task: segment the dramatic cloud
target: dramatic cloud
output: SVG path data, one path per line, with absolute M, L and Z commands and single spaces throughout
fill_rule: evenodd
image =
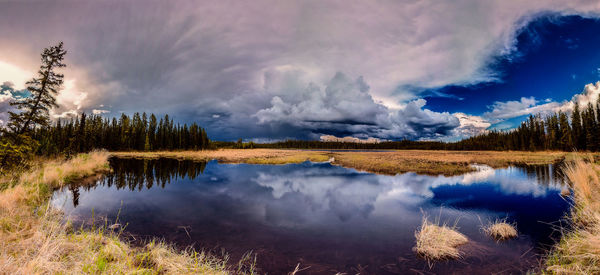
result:
M 61 93 L 62 108 L 54 112 L 55 116 L 84 111 L 107 110 L 109 116 L 124 112 L 145 111 L 172 115 L 180 121 L 195 120 L 206 126 L 215 138 L 232 139 L 239 137 L 278 138 L 292 137 L 317 138 L 321 134 L 334 134 L 343 136 L 391 138 L 444 138 L 462 124 L 454 115 L 426 110 L 418 92 L 424 89 L 455 85 L 467 85 L 497 80 L 502 77 L 488 67 L 496 57 L 515 53 L 515 36 L 531 21 L 545 14 L 597 16 L 600 6 L 596 1 L 503 1 L 434 1 L 263 1 L 238 2 L 218 1 L 134 1 L 76 1 L 12 2 L 0 4 L 0 33 L 4 34 L 0 48 L 0 81 L 21 82 L 24 75 L 31 76 L 37 69 L 40 49 L 63 39 L 68 50 L 65 74 L 72 85 Z M 357 81 L 338 80 L 338 71 Z
M 284 84 L 280 88 L 270 81 L 265 82 L 269 90 L 275 89 L 275 93 L 283 96 L 273 96 L 270 108 L 262 109 L 254 115 L 261 124 L 291 127 L 308 130 L 317 135 L 325 134 L 342 135 L 352 134 L 362 137 L 374 137 L 386 139 L 397 138 L 435 138 L 445 136 L 453 129 L 460 125 L 458 119 L 448 113 L 433 112 L 423 108 L 426 102 L 424 99 L 414 100 L 397 110 L 392 110 L 380 103 L 375 102 L 369 93 L 369 87 L 361 76 L 353 81 L 341 73 L 337 73 L 323 88 L 310 82 L 304 90 L 297 87 L 290 87 L 288 82 L 293 82 L 292 86 L 303 85 L 296 79 L 291 80 L 287 77 L 276 77 L 288 81 L 276 81 L 277 85 Z M 287 88 L 295 91 L 292 93 L 285 93 Z

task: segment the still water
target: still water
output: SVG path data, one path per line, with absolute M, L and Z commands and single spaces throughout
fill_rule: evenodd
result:
M 522 168 L 493 169 L 486 166 L 476 166 L 477 172 L 452 177 L 419 175 L 412 173 L 399 174 L 395 176 L 377 175 L 322 163 L 305 162 L 300 164 L 278 165 L 222 164 L 212 161 L 207 163 L 169 159 L 143 160 L 110 159 L 113 172 L 84 186 L 73 185 L 55 192 L 51 203 L 61 208 L 75 221 L 89 225 L 92 221 L 92 215 L 113 221 L 118 217 L 120 223 L 127 223 L 126 231 L 138 240 L 158 237 L 183 247 L 191 245 L 199 249 L 228 252 L 234 262 L 250 250 L 255 256 L 260 273 L 283 274 L 292 271 L 297 264 L 307 269 L 299 274 L 357 274 L 454 273 L 458 274 L 521 273 L 538 267 L 541 255 L 558 236 L 554 229 L 568 210 L 570 202 L 559 195 L 563 183 L 553 165 Z M 460 249 L 465 253 L 462 259 L 436 263 L 432 268 L 411 250 L 415 243 L 414 232 L 420 226 L 423 215 L 459 226 L 459 231 L 467 236 L 471 242 Z M 520 235 L 518 239 L 497 243 L 483 234 L 481 225 L 498 218 L 505 218 L 517 224 Z

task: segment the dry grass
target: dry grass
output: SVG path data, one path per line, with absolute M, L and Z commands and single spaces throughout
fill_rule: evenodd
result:
M 483 229 L 486 234 L 498 241 L 501 241 L 511 239 L 518 237 L 518 233 L 515 225 L 509 223 L 505 220 L 496 220 L 496 221 L 488 225 Z
M 53 189 L 77 178 L 89 176 L 108 169 L 107 162 L 108 152 L 94 152 L 89 154 L 82 154 L 66 162 L 56 161 L 47 161 L 28 172 L 13 180 L 17 185 L 0 192 L 0 274 L 155 274 L 159 273 L 174 274 L 226 274 L 233 273 L 226 265 L 226 260 L 204 253 L 199 253 L 192 250 L 178 251 L 171 246 L 161 242 L 153 241 L 141 247 L 134 247 L 120 239 L 120 231 L 108 230 L 109 226 L 73 231 L 70 225 L 62 222 L 64 216 L 58 211 L 49 206 L 48 200 Z
M 474 171 L 470 164 L 485 164 L 495 168 L 505 167 L 517 164 L 547 164 L 556 162 L 566 157 L 569 153 L 559 152 L 507 152 L 485 151 L 436 151 L 410 150 L 379 152 L 336 152 L 268 149 L 223 149 L 211 151 L 144 152 L 114 152 L 110 154 L 118 157 L 141 158 L 157 158 L 161 157 L 198 160 L 209 160 L 216 159 L 221 162 L 232 163 L 273 164 L 298 163 L 308 160 L 315 161 L 328 161 L 331 157 L 335 158 L 333 164 L 369 172 L 394 175 L 398 173 L 411 172 L 422 174 L 430 174 L 457 175 Z
M 276 164 L 299 163 L 306 161 L 322 162 L 330 160 L 327 152 L 310 151 L 290 150 L 260 149 L 221 149 L 219 150 L 189 151 L 169 151 L 147 152 L 111 152 L 113 156 L 124 158 L 169 158 L 193 160 L 207 161 L 215 159 L 224 163 L 238 163 L 261 164 Z
M 577 160 L 566 166 L 564 172 L 571 182 L 575 201 L 570 218 L 572 223 L 569 230 L 564 229 L 562 238 L 548 257 L 546 261 L 546 272 L 557 274 L 600 274 L 600 165 L 593 162 L 593 158 L 590 157 L 585 160 L 581 159 Z
M 565 157 L 566 153 L 562 152 L 509 152 L 487 151 L 441 151 L 419 150 L 400 150 L 402 151 L 382 152 L 338 152 L 334 153 L 335 161 L 334 163 L 342 166 L 355 168 L 361 170 L 385 174 L 392 174 L 408 172 L 413 172 L 421 174 L 442 174 L 447 176 L 463 174 L 475 170 L 469 164 L 484 164 L 496 168 L 507 167 L 511 165 L 523 165 L 546 164 L 553 163 L 558 161 Z
M 415 232 L 416 242 L 414 249 L 417 254 L 423 257 L 431 263 L 438 260 L 460 258 L 461 252 L 457 249 L 461 245 L 465 244 L 469 241 L 466 236 L 458 232 L 456 226 L 449 226 L 446 224 L 439 225 L 439 222 L 435 224 L 428 221 L 427 217 L 425 217 L 420 229 Z

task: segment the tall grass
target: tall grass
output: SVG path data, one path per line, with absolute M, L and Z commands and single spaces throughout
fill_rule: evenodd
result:
M 211 274 L 254 273 L 254 264 L 247 268 L 239 263 L 237 270 L 227 266 L 227 258 L 216 257 L 208 253 L 198 252 L 191 249 L 180 251 L 161 241 L 152 241 L 141 246 L 133 246 L 119 238 L 121 231 L 110 230 L 108 226 L 97 228 L 73 230 L 70 224 L 63 222 L 63 214 L 51 207 L 48 201 L 53 189 L 76 179 L 96 174 L 109 169 L 107 161 L 109 156 L 107 152 L 94 152 L 87 154 L 81 154 L 67 161 L 49 160 L 35 166 L 32 170 L 14 178 L 3 180 L 11 185 L 0 193 L 0 274 L 159 274 Z
M 553 249 L 546 262 L 546 272 L 557 274 L 600 274 L 600 165 L 593 162 L 593 158 L 590 157 L 586 159 L 579 159 L 569 164 L 564 168 L 564 172 L 572 184 L 574 195 L 574 205 L 571 213 L 570 220 L 571 224 L 570 229 L 564 229 L 563 236 L 559 243 Z

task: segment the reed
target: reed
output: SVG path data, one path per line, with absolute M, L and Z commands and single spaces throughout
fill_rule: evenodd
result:
M 570 216 L 570 225 L 566 228 L 562 228 L 562 238 L 554 247 L 546 259 L 546 267 L 545 272 L 555 274 L 600 274 L 600 165 L 595 163 L 592 157 L 578 159 L 566 166 L 564 172 L 569 179 L 572 185 L 574 200 L 574 204 Z

